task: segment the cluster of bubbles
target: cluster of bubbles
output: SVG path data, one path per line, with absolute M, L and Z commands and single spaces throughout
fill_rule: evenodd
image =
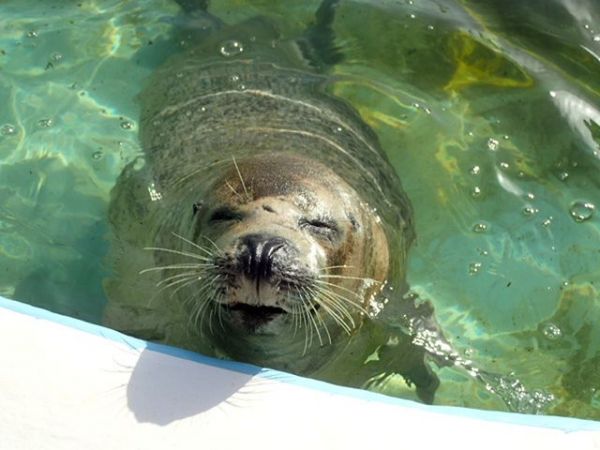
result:
M 555 400 L 555 396 L 542 390 L 536 390 L 529 392 L 522 382 L 512 373 L 506 376 L 500 376 L 489 374 L 485 374 L 485 386 L 488 391 L 501 397 L 511 411 L 526 414 L 537 414 L 541 413 Z

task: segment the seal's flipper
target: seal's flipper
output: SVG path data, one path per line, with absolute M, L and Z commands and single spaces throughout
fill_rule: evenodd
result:
M 335 17 L 335 12 L 340 0 L 324 0 L 315 14 L 315 21 L 306 31 L 302 37 L 297 40 L 297 44 L 303 56 L 308 63 L 315 68 L 325 72 L 329 67 L 342 61 L 343 56 L 339 48 L 335 45 L 333 28 L 332 28 Z

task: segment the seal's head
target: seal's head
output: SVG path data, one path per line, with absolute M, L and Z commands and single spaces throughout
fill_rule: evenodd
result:
M 203 283 L 193 283 L 184 294 L 189 297 L 190 288 L 198 291 L 189 301 L 195 324 L 209 335 L 219 335 L 216 344 L 225 354 L 244 359 L 233 347 L 242 341 L 246 360 L 257 361 L 247 357 L 248 340 L 259 339 L 263 350 L 266 341 L 294 341 L 306 349 L 311 340 L 325 346 L 343 332 L 350 334 L 358 327 L 368 308 L 369 299 L 381 288 L 387 275 L 389 260 L 387 240 L 376 214 L 341 177 L 321 163 L 299 156 L 281 153 L 261 155 L 233 162 L 214 182 L 200 202 L 189 206 L 193 214 L 190 242 L 200 251 Z

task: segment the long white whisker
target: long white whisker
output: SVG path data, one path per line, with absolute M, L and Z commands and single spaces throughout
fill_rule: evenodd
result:
M 174 232 L 171 233 L 176 237 L 193 246 L 196 248 L 212 257 L 214 256 L 213 252 L 212 252 L 196 243 L 192 241 L 191 241 L 184 237 Z
M 205 261 L 211 261 L 214 259 L 199 255 L 192 253 L 177 250 L 159 247 L 144 247 L 144 250 L 158 251 L 175 254 Z
M 188 264 L 187 263 L 183 264 L 178 264 L 152 267 L 144 269 L 139 272 L 140 275 L 143 274 L 154 271 L 167 270 L 193 269 L 200 269 L 212 267 L 217 267 L 213 264 L 191 263 Z

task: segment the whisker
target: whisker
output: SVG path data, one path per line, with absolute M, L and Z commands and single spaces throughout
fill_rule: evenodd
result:
M 348 313 L 343 309 L 337 309 L 332 306 L 325 301 L 319 301 L 324 299 L 319 299 L 318 304 L 323 307 L 326 312 L 333 317 L 334 321 L 342 328 L 346 331 L 347 334 L 351 334 L 352 328 L 348 325 L 344 319 L 340 314 L 340 312 Z M 350 318 L 352 323 L 352 327 L 355 327 L 351 317 Z
M 163 252 L 170 253 L 193 258 L 198 259 L 204 261 L 212 261 L 212 258 L 210 258 L 192 253 L 177 250 L 159 247 L 144 247 L 144 250 L 160 251 Z
M 318 279 L 312 281 L 316 282 L 315 283 L 327 286 L 330 286 L 341 290 L 353 295 L 353 296 L 358 298 L 358 299 L 362 300 L 362 296 L 355 292 L 349 289 L 342 286 L 336 285 L 336 284 L 325 281 Z
M 211 239 L 208 236 L 202 235 L 199 237 L 206 240 L 215 247 L 216 251 L 217 249 L 218 254 L 222 254 L 224 253 L 218 245 Z
M 251 198 L 248 191 L 240 171 L 235 158 L 232 154 L 232 160 L 238 175 L 244 191 L 247 201 L 251 200 Z
M 193 263 L 178 264 L 163 266 L 159 266 L 147 268 L 140 271 L 139 275 L 154 271 L 167 270 L 193 269 L 200 269 L 212 267 L 217 267 L 213 264 Z
M 325 331 L 330 345 L 332 342 L 331 336 L 327 326 L 320 314 L 316 311 L 313 306 L 313 310 L 315 311 L 314 317 L 315 316 L 317 320 L 323 327 Z M 306 287 L 305 289 L 303 286 L 302 290 L 306 293 L 309 298 L 314 299 L 315 297 L 313 291 L 309 292 Z M 323 344 L 320 338 L 321 345 L 324 345 Z M 316 322 L 315 325 L 316 327 Z
M 193 246 L 212 257 L 214 256 L 213 252 L 210 251 L 204 247 L 174 232 L 171 233 L 176 237 Z
M 161 281 L 157 282 L 155 286 L 159 287 L 163 284 L 168 283 L 172 280 L 179 278 L 197 275 L 203 272 L 199 271 L 194 271 L 192 272 L 186 272 L 179 274 L 170 276 L 161 280 Z
M 341 295 L 334 292 L 328 288 L 318 287 L 318 292 L 325 297 L 326 297 L 331 304 L 331 306 L 336 308 L 340 312 L 344 314 L 352 323 L 352 326 L 354 326 L 354 320 L 348 309 L 345 305 L 349 305 L 355 308 L 360 312 L 367 312 L 363 311 L 361 306 Z
M 318 278 L 326 278 L 342 279 L 357 280 L 367 282 L 373 284 L 381 284 L 381 282 L 371 278 L 357 277 L 341 275 L 330 274 L 327 274 L 323 275 L 318 275 Z
M 354 268 L 354 266 L 342 265 L 335 265 L 331 266 L 328 266 L 318 269 L 318 271 L 324 271 L 329 269 L 342 268 Z

